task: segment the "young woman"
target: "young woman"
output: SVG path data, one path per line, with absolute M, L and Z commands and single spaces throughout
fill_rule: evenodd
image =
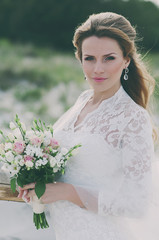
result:
M 76 48 L 76 57 L 80 60 L 85 77 L 89 84 L 91 89 L 87 90 L 80 95 L 73 107 L 68 110 L 54 125 L 54 135 L 64 147 L 69 147 L 81 143 L 82 147 L 79 150 L 78 154 L 72 158 L 67 166 L 66 172 L 59 182 L 47 185 L 46 191 L 41 200 L 44 203 L 52 203 L 52 210 L 53 226 L 55 230 L 57 240 L 130 240 L 141 239 L 135 226 L 135 218 L 138 224 L 140 219 L 142 221 L 149 210 L 152 194 L 151 189 L 152 183 L 151 164 L 154 156 L 152 130 L 151 120 L 147 111 L 148 101 L 154 87 L 154 80 L 147 72 L 136 50 L 135 43 L 136 32 L 127 19 L 120 15 L 113 13 L 108 12 L 92 15 L 80 26 L 76 29 L 73 41 L 73 43 Z M 34 189 L 25 194 L 28 200 L 35 194 Z M 23 190 L 34 188 L 34 184 L 26 185 L 21 192 L 22 196 Z

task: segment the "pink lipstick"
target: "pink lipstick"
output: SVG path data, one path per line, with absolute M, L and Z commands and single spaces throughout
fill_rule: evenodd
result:
M 94 81 L 98 82 L 102 82 L 108 78 L 96 77 L 92 79 L 94 79 Z

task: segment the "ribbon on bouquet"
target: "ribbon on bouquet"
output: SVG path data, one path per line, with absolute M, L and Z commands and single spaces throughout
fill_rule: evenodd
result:
M 30 204 L 32 207 L 34 213 L 39 214 L 43 213 L 45 208 L 45 205 L 41 203 L 41 199 L 37 199 L 39 198 L 35 195 L 36 196 L 33 196 L 31 200 L 31 204 Z

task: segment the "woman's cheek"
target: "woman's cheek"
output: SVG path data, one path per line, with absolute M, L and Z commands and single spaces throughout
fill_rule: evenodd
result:
M 114 74 L 122 70 L 123 69 L 123 65 L 122 62 L 115 62 L 117 63 L 113 63 L 109 64 L 107 69 L 109 73 L 114 73 Z

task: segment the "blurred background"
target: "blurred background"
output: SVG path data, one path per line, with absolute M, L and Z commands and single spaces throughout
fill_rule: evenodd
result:
M 159 126 L 159 40 L 159 0 L 148 1 L 140 0 L 34 0 L 0 0 L 0 130 L 8 130 L 9 123 L 17 113 L 24 123 L 29 126 L 34 118 L 40 118 L 48 124 L 53 124 L 74 102 L 79 94 L 88 87 L 86 82 L 80 65 L 74 56 L 74 49 L 72 44 L 72 40 L 75 29 L 79 24 L 86 20 L 90 14 L 108 11 L 112 11 L 123 15 L 135 26 L 138 33 L 138 40 L 137 45 L 150 72 L 154 77 L 156 81 L 156 86 L 154 95 L 151 100 L 152 114 L 155 124 Z M 49 232 L 45 233 L 39 233 L 33 228 L 31 216 L 32 212 L 28 210 L 28 206 L 14 203 L 7 203 L 0 200 L 0 216 L 7 216 L 5 218 L 0 217 L 0 240 L 19 240 L 40 239 L 47 238 L 47 240 L 53 239 Z M 7 182 L 5 175 L 2 172 L 0 175 L 0 182 Z M 12 213 L 6 214 L 8 208 L 12 208 Z M 18 217 L 21 213 L 21 218 Z M 24 228 L 24 221 L 26 223 Z
M 0 117 L 0 128 L 8 128 L 8 124 L 14 117 L 16 112 L 22 120 L 29 125 L 34 117 L 39 117 L 47 123 L 54 123 L 58 117 L 72 105 L 81 91 L 88 87 L 84 80 L 83 72 L 80 65 L 74 56 L 74 49 L 72 44 L 72 40 L 75 28 L 87 18 L 90 14 L 105 11 L 112 11 L 123 15 L 129 19 L 132 24 L 136 27 L 139 40 L 137 44 L 148 66 L 150 71 L 158 83 L 159 79 L 159 70 L 158 66 L 159 58 L 159 5 L 157 5 L 158 0 L 154 1 L 133 0 L 47 0 L 43 1 L 39 0 L 0 0 Z M 159 120 L 156 116 L 159 109 L 156 103 L 153 111 L 156 119 Z M 155 99 L 159 98 L 157 86 L 156 85 Z

